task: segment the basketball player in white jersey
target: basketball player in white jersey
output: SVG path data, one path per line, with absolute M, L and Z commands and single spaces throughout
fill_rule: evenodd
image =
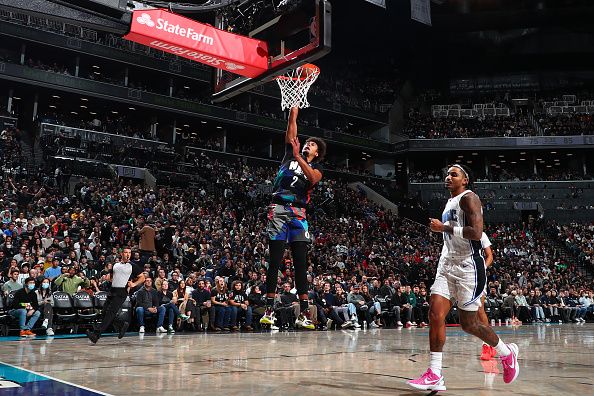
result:
M 519 373 L 517 344 L 504 344 L 490 327 L 483 324 L 479 321 L 477 313 L 486 282 L 485 262 L 482 253 L 480 240 L 483 233 L 483 221 L 481 200 L 469 188 L 472 178 L 470 170 L 461 165 L 457 164 L 449 167 L 445 181 L 446 187 L 451 194 L 442 216 L 442 221 L 430 218 L 430 230 L 443 234 L 444 242 L 435 281 L 431 288 L 430 311 L 429 310 L 430 330 L 429 336 L 431 356 L 430 367 L 421 377 L 407 382 L 413 388 L 428 391 L 446 391 L 445 381 L 442 372 L 442 352 L 446 339 L 446 326 L 445 319 L 453 304 L 457 301 L 461 327 L 464 331 L 477 337 L 496 349 L 503 366 L 503 378 L 505 383 L 511 383 L 516 379 Z

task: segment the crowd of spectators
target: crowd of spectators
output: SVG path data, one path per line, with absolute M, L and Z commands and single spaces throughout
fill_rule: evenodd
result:
M 534 129 L 530 124 L 528 118 L 522 115 L 482 117 L 470 118 L 434 117 L 430 114 L 412 110 L 409 112 L 402 132 L 411 138 L 420 139 L 468 138 L 503 137 L 516 137 L 533 136 L 537 134 Z
M 586 135 L 590 135 L 594 134 L 594 122 L 592 114 L 566 114 L 557 116 L 548 115 L 544 115 L 538 119 L 538 123 L 543 129 L 543 134 L 546 136 L 565 136 Z
M 505 168 L 499 167 L 490 170 L 489 175 L 485 175 L 484 172 L 474 174 L 478 182 L 524 182 L 547 181 L 567 181 L 590 180 L 594 179 L 591 175 L 565 169 L 559 169 L 543 168 L 539 169 L 539 173 L 535 174 L 531 171 L 525 169 L 508 167 Z M 409 175 L 410 182 L 415 183 L 439 183 L 444 181 L 445 175 L 434 170 L 414 170 Z
M 549 238 L 547 230 L 553 225 L 536 223 L 532 224 L 517 224 L 495 225 L 487 228 L 486 232 L 490 238 L 495 248 L 495 264 L 487 270 L 488 283 L 485 307 L 491 320 L 518 319 L 522 322 L 582 322 L 588 312 L 592 312 L 592 282 L 578 268 L 576 256 L 568 256 Z
M 258 312 L 241 312 L 245 299 L 233 310 L 217 308 L 231 299 L 236 280 L 241 283 L 247 297 L 253 292 L 265 293 L 265 274 L 268 256 L 265 229 L 269 192 L 261 186 L 271 186 L 276 168 L 248 166 L 242 161 L 214 160 L 202 153 L 198 159 L 204 171 L 201 188 L 159 186 L 153 189 L 123 181 L 85 179 L 73 186 L 74 194 L 66 194 L 57 189 L 45 188 L 30 178 L 5 183 L 2 196 L 4 207 L 0 216 L 3 231 L 0 252 L 1 281 L 5 292 L 34 280 L 35 288 L 43 288 L 42 284 L 71 293 L 82 289 L 94 294 L 108 287 L 105 275 L 125 245 L 133 248 L 133 261 L 143 266 L 152 283 L 143 287 L 162 292 L 164 279 L 168 280 L 168 291 L 178 290 L 174 303 L 179 313 L 168 330 L 159 316 L 157 329 L 174 331 L 179 326 L 188 329 L 237 329 L 243 313 L 243 328 L 250 331 Z M 440 250 L 440 240 L 423 226 L 395 216 L 372 203 L 362 192 L 351 190 L 343 181 L 327 178 L 316 188 L 313 199 L 316 204 L 310 215 L 314 240 L 308 256 L 308 279 L 318 327 L 322 330 L 332 323 L 354 327 L 361 321 L 372 327 L 387 323 L 408 326 L 426 323 L 426 294 L 435 272 Z M 524 293 L 538 287 L 545 295 L 550 291 L 577 293 L 592 287 L 578 273 L 573 262 L 563 261 L 538 226 L 502 225 L 488 230 L 496 251 L 495 265 L 489 272 L 489 281 L 503 301 L 513 292 Z M 287 252 L 278 285 L 279 309 L 292 306 L 289 293 L 294 287 L 290 253 Z M 324 305 L 324 286 L 334 295 L 345 292 L 345 313 Z M 526 273 L 532 284 L 528 285 L 517 273 Z M 258 308 L 256 296 L 251 296 L 252 310 Z M 293 325 L 285 311 L 284 327 Z M 155 237 L 146 240 L 146 226 Z M 212 298 L 205 298 L 204 289 Z

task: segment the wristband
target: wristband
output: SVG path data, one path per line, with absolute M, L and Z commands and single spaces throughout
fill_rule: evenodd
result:
M 463 238 L 463 227 L 455 226 L 457 227 L 453 227 L 453 235 L 457 236 L 461 238 Z

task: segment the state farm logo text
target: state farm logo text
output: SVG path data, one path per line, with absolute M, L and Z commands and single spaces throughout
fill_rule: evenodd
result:
M 207 36 L 197 32 L 191 27 L 186 28 L 176 24 L 172 24 L 161 18 L 157 19 L 156 23 L 152 20 L 150 15 L 146 13 L 142 13 L 136 20 L 139 24 L 145 25 L 152 28 L 156 26 L 156 29 L 161 30 L 183 37 L 191 39 L 195 41 L 210 45 L 214 45 L 214 41 L 213 37 Z
M 165 43 L 158 40 L 154 40 L 148 44 L 149 46 L 180 56 L 193 59 L 210 65 L 216 67 L 224 66 L 227 70 L 233 71 L 245 69 L 245 66 L 231 62 L 229 62 L 211 55 L 209 55 L 171 44 Z

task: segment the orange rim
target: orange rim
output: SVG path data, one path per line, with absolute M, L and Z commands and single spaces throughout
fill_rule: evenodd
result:
M 283 75 L 277 76 L 276 79 L 287 80 L 297 81 L 300 80 L 302 81 L 312 75 L 316 75 L 320 73 L 320 68 L 317 66 L 313 64 L 308 63 L 298 67 L 301 68 L 306 67 L 311 70 L 311 72 L 302 77 L 290 77 Z

